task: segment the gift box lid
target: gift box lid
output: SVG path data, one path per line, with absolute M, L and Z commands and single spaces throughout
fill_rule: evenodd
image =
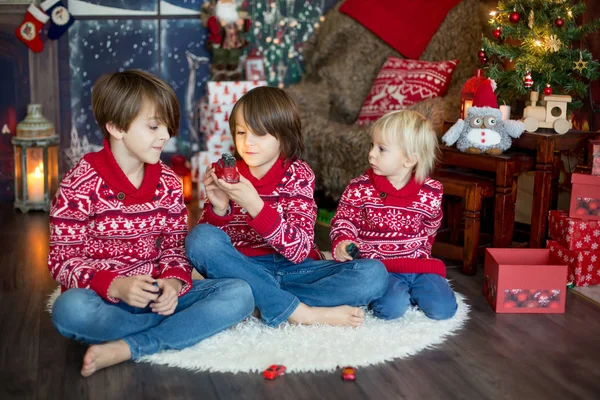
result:
M 572 173 L 571 180 L 572 184 L 582 184 L 596 186 L 600 186 L 600 176 L 596 176 L 588 174 L 576 173 Z

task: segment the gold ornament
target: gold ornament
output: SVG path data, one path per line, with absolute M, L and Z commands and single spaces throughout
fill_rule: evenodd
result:
M 531 9 L 528 18 L 528 25 L 529 29 L 533 29 L 535 21 L 534 18 L 534 11 L 532 10 Z
M 556 52 L 560 50 L 562 43 L 559 38 L 555 35 L 550 35 L 549 37 L 545 38 L 545 45 L 546 49 L 552 51 L 552 52 Z
M 589 62 L 583 61 L 582 54 L 582 53 L 580 50 L 580 56 L 579 60 L 575 61 L 574 64 L 575 64 L 574 69 L 580 73 L 584 72 L 582 71 L 587 68 L 587 63 Z

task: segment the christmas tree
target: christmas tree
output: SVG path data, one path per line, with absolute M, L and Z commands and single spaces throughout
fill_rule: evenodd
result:
M 257 55 L 262 55 L 265 63 L 266 76 L 268 84 L 282 87 L 298 81 L 303 73 L 302 58 L 302 46 L 323 20 L 322 15 L 327 4 L 324 0 L 318 2 L 290 0 L 268 0 L 262 1 L 258 0 L 250 2 L 249 11 L 250 17 L 254 26 L 250 30 L 248 39 Z
M 585 25 L 578 25 L 575 18 L 585 13 L 585 3 L 566 0 L 512 0 L 498 2 L 497 9 L 490 12 L 489 22 L 493 29 L 492 38 L 483 37 L 483 47 L 479 53 L 480 61 L 485 64 L 490 58 L 490 65 L 486 67 L 488 76 L 496 81 L 498 87 L 497 92 L 499 99 L 509 103 L 516 98 L 524 97 L 530 89 L 546 94 L 567 94 L 573 97 L 571 108 L 581 108 L 582 100 L 587 97 L 589 82 L 598 78 L 599 74 L 597 61 L 592 60 L 592 54 L 580 45 L 585 43 L 585 36 L 600 28 L 600 19 Z

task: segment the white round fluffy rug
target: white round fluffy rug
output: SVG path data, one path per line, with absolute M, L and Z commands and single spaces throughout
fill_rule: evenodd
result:
M 276 328 L 269 328 L 256 318 L 251 317 L 233 327 L 184 350 L 178 351 L 166 351 L 142 358 L 141 362 L 174 366 L 196 371 L 235 372 L 262 371 L 272 364 L 284 364 L 289 372 L 330 371 L 347 365 L 358 367 L 376 364 L 413 355 L 424 349 L 440 344 L 448 337 L 456 333 L 468 319 L 469 306 L 465 302 L 464 296 L 457 293 L 458 309 L 456 314 L 451 320 L 435 321 L 428 318 L 421 312 L 415 309 L 409 310 L 402 319 L 394 321 L 385 321 L 375 318 L 371 313 L 367 313 L 364 325 L 358 328 L 324 326 L 299 326 L 285 323 Z M 47 305 L 49 312 L 55 299 L 61 293 L 59 289 L 51 295 Z

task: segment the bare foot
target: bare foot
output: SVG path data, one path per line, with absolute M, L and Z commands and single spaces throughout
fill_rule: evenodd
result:
M 361 308 L 344 305 L 335 307 L 311 307 L 301 302 L 297 309 L 292 313 L 288 319 L 289 323 L 310 325 L 315 323 L 343 326 L 351 326 L 355 327 L 363 325 L 364 320 L 364 312 Z
M 89 347 L 83 359 L 83 365 L 81 371 L 82 376 L 86 377 L 101 369 L 123 362 L 131 358 L 131 352 L 126 342 L 122 340 L 118 340 L 97 345 L 93 345 Z

